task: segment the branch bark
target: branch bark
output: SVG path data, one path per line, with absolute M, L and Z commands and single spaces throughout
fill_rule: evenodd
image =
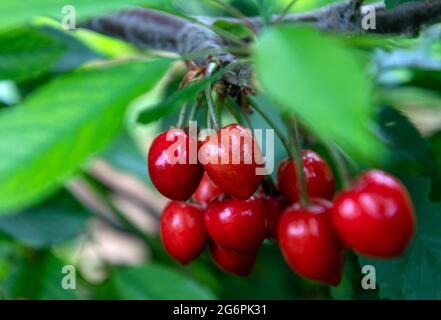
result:
M 89 20 L 85 27 L 104 34 L 125 40 L 141 48 L 145 48 L 173 52 L 193 61 L 202 66 L 206 66 L 213 58 L 222 66 L 238 62 L 237 58 L 226 50 L 229 46 L 235 45 L 209 28 L 217 21 L 226 20 L 241 24 L 241 19 L 220 17 L 193 17 L 202 23 L 197 23 L 180 17 L 149 9 L 132 9 Z M 406 3 L 391 10 L 386 10 L 383 3 L 377 3 L 361 6 L 363 0 L 354 0 L 347 2 L 343 2 L 329 5 L 314 11 L 298 14 L 286 15 L 280 23 L 311 23 L 322 29 L 337 32 L 347 33 L 414 34 L 418 33 L 422 26 L 441 20 L 441 0 L 430 0 Z M 251 87 L 250 82 L 251 74 L 249 66 L 242 65 L 224 75 L 225 82 L 241 87 Z M 363 18 L 362 13 L 373 9 L 376 13 L 376 29 L 364 30 L 361 23 Z M 247 18 L 247 23 L 251 23 L 257 32 L 263 28 L 261 17 Z M 272 23 L 279 22 L 279 16 L 273 16 Z

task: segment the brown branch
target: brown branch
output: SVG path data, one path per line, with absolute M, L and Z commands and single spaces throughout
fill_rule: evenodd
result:
M 220 20 L 227 20 L 238 24 L 243 23 L 242 19 L 221 17 L 194 17 L 202 23 L 197 23 L 177 16 L 149 9 L 132 9 L 100 17 L 91 20 L 84 26 L 95 31 L 125 40 L 139 47 L 178 53 L 185 59 L 194 60 L 198 65 L 206 66 L 210 60 L 215 60 L 222 66 L 238 62 L 237 58 L 225 49 L 237 45 L 211 30 L 210 26 Z M 438 21 L 441 17 L 441 0 L 431 0 L 406 3 L 391 10 L 386 10 L 382 3 L 378 3 L 362 6 L 362 0 L 353 0 L 351 1 L 332 4 L 310 12 L 288 15 L 282 18 L 282 22 L 287 24 L 303 22 L 313 24 L 322 29 L 345 33 L 367 33 L 417 34 L 423 25 Z M 252 87 L 250 67 L 246 65 L 241 65 L 232 71 L 226 72 L 223 78 L 227 83 L 242 87 Z M 368 9 L 374 9 L 376 13 L 376 29 L 366 30 L 362 28 L 362 12 Z M 253 28 L 258 31 L 262 29 L 263 25 L 260 17 L 247 18 L 247 23 L 252 24 Z M 279 22 L 280 15 L 272 17 L 272 23 Z

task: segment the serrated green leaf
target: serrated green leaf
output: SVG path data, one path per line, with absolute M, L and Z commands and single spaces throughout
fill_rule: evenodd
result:
M 0 232 L 28 246 L 35 248 L 39 248 L 48 247 L 65 241 L 77 236 L 84 230 L 87 220 L 90 216 L 89 212 L 82 207 L 66 192 L 63 192 L 52 199 L 40 206 L 35 208 L 29 209 L 14 215 L 0 216 Z
M 372 115 L 371 84 L 354 55 L 336 39 L 320 34 L 318 31 L 305 26 L 281 26 L 264 33 L 258 42 L 255 55 L 257 73 L 267 94 L 276 101 L 284 112 L 299 115 L 305 124 L 324 140 L 332 140 L 339 145 L 349 154 L 359 160 L 374 162 L 379 161 L 385 152 L 385 148 L 370 130 L 373 122 Z
M 24 80 L 32 78 L 48 70 L 56 63 L 67 48 L 64 44 L 36 30 L 24 28 L 0 33 L 0 79 L 20 80 Z
M 209 290 L 190 279 L 166 267 L 156 264 L 149 264 L 144 266 L 128 268 L 116 271 L 112 277 L 114 285 L 122 299 L 135 299 L 139 300 L 156 299 L 214 299 L 215 297 Z
M 165 73 L 170 64 L 169 60 L 152 61 L 134 62 L 78 71 L 61 76 L 41 88 L 22 104 L 14 108 L 0 111 L 0 194 L 0 213 L 15 211 L 35 203 L 52 192 L 91 154 L 106 145 L 122 126 L 124 113 L 129 101 L 151 89 Z
M 410 246 L 404 255 L 398 259 L 384 260 L 377 260 L 360 257 L 360 263 L 364 265 L 368 264 L 373 265 L 376 269 L 377 282 L 380 287 L 380 297 L 390 299 L 441 299 L 441 235 L 440 231 L 441 221 L 441 204 L 435 204 L 431 202 L 428 197 L 429 191 L 429 183 L 428 179 L 422 178 L 408 178 L 402 179 L 408 188 L 416 210 L 417 216 L 417 232 Z
M 64 0 L 25 0 L 23 1 L 4 1 L 0 2 L 0 28 L 10 28 L 25 23 L 38 16 L 48 16 L 52 17 L 61 23 L 62 19 L 66 16 L 66 12 L 62 12 L 63 7 L 68 5 L 74 7 L 76 19 L 81 19 L 104 13 L 110 11 L 120 10 L 129 6 L 140 5 L 149 6 L 155 8 L 164 8 L 173 11 L 172 7 L 168 1 L 154 0 L 111 0 L 101 1 L 79 0 L 71 0 L 67 2 Z

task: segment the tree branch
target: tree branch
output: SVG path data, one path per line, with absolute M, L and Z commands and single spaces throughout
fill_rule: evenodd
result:
M 238 24 L 243 23 L 242 19 L 223 17 L 194 17 L 202 23 L 197 23 L 177 16 L 158 11 L 140 8 L 120 12 L 96 18 L 89 21 L 85 27 L 98 32 L 125 40 L 141 48 L 145 48 L 173 52 L 179 54 L 185 59 L 192 60 L 201 66 L 207 66 L 210 61 L 216 61 L 220 67 L 233 63 L 237 63 L 238 59 L 225 48 L 238 46 L 210 29 L 216 21 L 227 20 Z M 381 2 L 362 6 L 362 0 L 351 1 L 332 4 L 310 12 L 288 15 L 283 17 L 273 16 L 271 22 L 292 23 L 310 23 L 322 29 L 345 33 L 367 33 L 416 34 L 423 25 L 438 21 L 441 17 L 441 0 L 431 0 L 406 3 L 391 10 L 387 10 Z M 239 87 L 252 88 L 250 67 L 243 64 L 224 74 L 223 79 L 228 83 Z M 363 18 L 362 12 L 367 12 L 375 9 L 376 17 L 376 29 L 364 30 L 361 23 Z M 247 18 L 247 23 L 252 24 L 253 28 L 258 31 L 264 27 L 260 17 Z

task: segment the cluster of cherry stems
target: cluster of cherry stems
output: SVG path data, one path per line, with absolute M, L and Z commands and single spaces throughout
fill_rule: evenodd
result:
M 378 258 L 389 258 L 401 255 L 415 232 L 415 216 L 412 204 L 405 188 L 397 179 L 384 171 L 372 170 L 365 172 L 340 193 L 335 195 L 334 175 L 330 167 L 315 151 L 303 150 L 301 155 L 305 193 L 308 200 L 306 204 L 300 201 L 302 192 L 295 159 L 285 159 L 279 165 L 277 175 L 277 191 L 267 195 L 261 186 L 264 176 L 256 174 L 257 162 L 229 164 L 210 160 L 224 156 L 226 149 L 231 160 L 236 152 L 240 159 L 256 145 L 250 132 L 237 123 L 222 128 L 232 135 L 225 141 L 215 135 L 197 143 L 200 153 L 208 159 L 204 165 L 200 163 L 190 164 L 188 152 L 184 148 L 178 149 L 178 156 L 188 160 L 184 163 L 171 163 L 167 149 L 179 138 L 184 138 L 188 147 L 191 139 L 197 139 L 184 130 L 174 128 L 162 133 L 154 139 L 148 154 L 148 167 L 151 180 L 159 192 L 173 201 L 168 204 L 162 213 L 160 229 L 163 244 L 169 255 L 184 265 L 194 260 L 208 244 L 212 258 L 219 267 L 226 272 L 244 276 L 250 273 L 263 240 L 267 238 L 277 243 L 287 263 L 294 272 L 308 279 L 335 286 L 341 281 L 345 249 L 351 249 L 363 255 Z

